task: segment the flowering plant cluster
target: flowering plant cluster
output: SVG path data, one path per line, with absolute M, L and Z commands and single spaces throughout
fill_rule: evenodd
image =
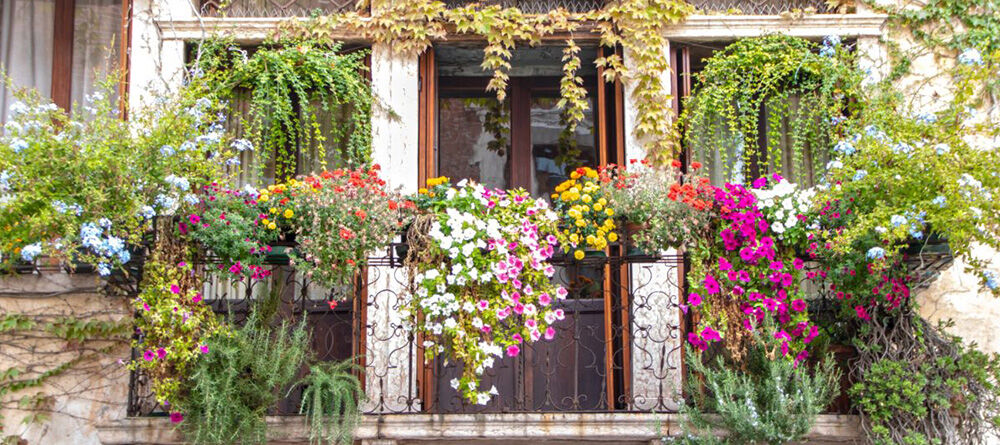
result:
M 395 192 L 386 190 L 386 182 L 379 177 L 379 166 L 355 170 L 336 170 L 302 178 L 300 191 L 292 201 L 292 208 L 279 212 L 282 216 L 292 218 L 297 237 L 298 246 L 291 260 L 295 267 L 320 284 L 331 287 L 349 283 L 358 269 L 366 264 L 368 255 L 377 249 L 387 246 L 407 220 L 414 205 Z
M 609 206 L 606 190 L 601 187 L 602 181 L 608 181 L 608 177 L 601 178 L 599 172 L 588 167 L 581 167 L 571 172 L 570 178 L 557 186 L 552 196 L 554 206 L 561 218 L 564 227 L 559 236 L 560 241 L 567 252 L 572 249 L 574 258 L 581 261 L 585 255 L 583 248 L 602 250 L 606 248 L 609 242 L 617 241 L 616 225 L 614 220 L 615 209 Z
M 118 83 L 111 78 L 103 88 L 88 96 L 71 115 L 34 93 L 19 92 L 10 107 L 0 143 L 0 262 L 8 265 L 16 261 L 33 262 L 42 254 L 70 263 L 83 262 L 94 264 L 102 275 L 108 275 L 113 268 L 130 260 L 126 246 L 139 244 L 154 215 L 172 213 L 182 204 L 198 201 L 190 192 L 190 183 L 205 183 L 226 174 L 225 160 L 235 151 L 224 138 L 219 105 L 192 88 L 184 88 L 176 96 L 148 106 L 130 116 L 129 121 L 119 118 L 117 97 L 111 93 Z
M 674 160 L 670 167 L 660 168 L 651 166 L 646 160 L 638 161 L 632 160 L 630 164 L 636 168 L 630 172 L 616 166 L 607 167 L 612 180 L 602 185 L 606 192 L 610 206 L 618 211 L 625 220 L 640 227 L 635 233 L 630 233 L 630 241 L 639 249 L 646 252 L 657 252 L 667 248 L 684 246 L 701 237 L 707 236 L 707 232 L 714 191 L 707 178 L 700 177 L 695 174 L 682 174 L 679 169 L 681 162 Z M 701 164 L 695 161 L 690 167 L 695 172 L 701 168 Z
M 695 310 L 701 316 L 698 326 L 688 334 L 688 342 L 698 349 L 705 350 L 711 342 L 723 341 L 734 356 L 739 356 L 755 330 L 765 325 L 774 326 L 774 332 L 764 333 L 779 343 L 782 354 L 799 362 L 808 356 L 805 347 L 818 333 L 818 328 L 809 321 L 806 302 L 801 295 L 799 284 L 805 263 L 776 241 L 770 222 L 764 216 L 754 193 L 741 185 L 727 184 L 715 191 L 714 205 L 719 213 L 713 231 L 715 235 L 695 248 L 689 273 L 690 291 L 686 299 L 687 308 Z M 775 174 L 770 180 L 778 184 L 783 179 Z M 762 187 L 766 186 L 766 180 L 757 183 Z
M 132 346 L 139 354 L 129 365 L 130 369 L 143 369 L 150 378 L 151 390 L 156 396 L 157 401 L 172 411 L 171 420 L 178 422 L 184 417 L 175 408 L 182 397 L 181 390 L 189 371 L 200 356 L 209 353 L 208 340 L 216 335 L 228 335 L 227 330 L 210 307 L 205 304 L 199 291 L 202 282 L 193 271 L 191 265 L 183 261 L 176 263 L 157 256 L 146 262 L 144 271 L 142 292 L 133 301 L 133 306 L 138 315 L 135 319 L 138 336 Z
M 775 235 L 777 239 L 788 245 L 799 245 L 804 241 L 810 227 L 816 227 L 810 222 L 813 204 L 816 191 L 811 188 L 806 189 L 800 188 L 783 178 L 779 181 L 768 184 L 763 177 L 754 182 L 753 192 L 758 201 L 760 209 L 767 220 L 771 222 L 770 229 Z M 765 185 L 771 185 L 766 188 L 760 188 Z
M 216 266 L 221 270 L 227 271 L 235 277 L 247 276 L 253 279 L 261 279 L 270 275 L 270 271 L 263 267 L 265 257 L 271 250 L 270 244 L 277 239 L 277 232 L 268 226 L 267 217 L 257 199 L 258 195 L 247 190 L 229 190 L 214 182 L 202 187 L 202 191 L 199 195 L 199 204 L 178 222 L 178 230 L 200 244 L 222 262 Z
M 996 169 L 1000 162 L 1000 151 L 977 149 L 969 143 L 977 132 L 970 122 L 974 113 L 969 110 L 950 108 L 938 113 L 910 117 L 891 106 L 870 109 L 865 119 L 853 124 L 847 136 L 835 145 L 835 157 L 828 165 L 828 186 L 817 197 L 822 202 L 848 204 L 854 215 L 850 222 L 818 233 L 819 241 L 830 241 L 832 250 L 838 254 L 847 254 L 852 250 L 865 252 L 876 247 L 882 250 L 888 264 L 896 263 L 903 248 L 913 243 L 925 244 L 932 237 L 945 237 L 954 256 L 963 258 L 970 271 L 979 275 L 981 284 L 996 295 L 1000 295 L 1000 287 L 990 267 L 998 267 L 987 257 L 978 257 L 973 250 L 978 245 L 1000 250 L 1000 226 L 993 223 L 1000 215 L 1000 178 Z M 993 137 L 999 129 L 993 128 Z
M 517 356 L 525 344 L 542 339 L 551 340 L 555 335 L 554 324 L 566 315 L 553 304 L 567 296 L 567 290 L 551 281 L 556 269 L 549 261 L 558 245 L 556 234 L 558 217 L 544 200 L 534 199 L 524 190 L 489 190 L 478 184 L 464 180 L 454 187 L 445 179 L 434 179 L 429 190 L 416 199 L 417 205 L 428 213 L 418 218 L 409 232 L 410 249 L 407 262 L 412 269 L 413 295 L 408 307 L 411 314 L 420 314 L 416 328 L 430 337 L 423 345 L 429 358 L 442 354 L 464 365 L 461 377 L 450 382 L 466 399 L 481 404 L 487 404 L 497 388 L 480 388 L 480 377 L 503 356 Z

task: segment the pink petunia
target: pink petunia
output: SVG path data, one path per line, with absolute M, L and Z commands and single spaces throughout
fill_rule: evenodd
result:
M 192 298 L 192 302 L 194 303 L 198 303 L 202 301 L 202 295 L 199 293 L 195 293 L 197 294 L 193 297 Z
M 143 353 L 143 357 L 145 361 L 150 361 L 154 360 L 155 356 L 152 350 L 147 350 Z
M 718 294 L 720 290 L 719 285 L 715 278 L 710 274 L 705 277 L 703 281 L 704 286 L 706 290 L 709 294 Z
M 805 311 L 807 306 L 805 301 L 801 299 L 796 299 L 791 302 L 791 306 L 794 311 L 799 312 Z
M 200 345 L 199 349 L 202 354 L 207 354 L 209 351 L 209 346 L 207 345 Z
M 190 214 L 188 220 L 193 224 L 198 224 L 201 220 L 200 216 L 194 214 Z
M 721 337 L 719 333 L 710 327 L 705 327 L 701 333 L 701 337 L 706 341 L 721 341 Z
M 164 359 L 166 356 L 166 352 L 164 348 L 158 348 L 156 352 L 157 358 L 162 359 Z
M 176 424 L 181 422 L 185 419 L 184 418 L 183 414 L 179 412 L 171 412 L 169 417 L 171 422 Z
M 507 355 L 511 357 L 515 357 L 519 355 L 520 349 L 517 345 L 511 345 L 506 348 Z
M 799 258 L 795 258 L 793 261 L 793 265 L 796 270 L 800 270 L 803 269 L 804 265 L 804 261 L 803 260 Z
M 539 296 L 539 303 L 543 306 L 547 306 L 551 304 L 552 300 L 548 293 L 547 293 L 542 292 Z
M 692 306 L 697 306 L 701 304 L 702 300 L 701 296 L 697 293 L 692 293 L 688 295 L 687 303 Z
M 174 284 L 170 286 L 170 291 L 175 294 L 179 294 L 180 293 L 180 289 L 178 285 Z
M 550 326 L 551 327 L 547 327 L 544 334 L 544 338 L 547 340 L 552 340 L 554 337 L 556 332 L 555 329 Z

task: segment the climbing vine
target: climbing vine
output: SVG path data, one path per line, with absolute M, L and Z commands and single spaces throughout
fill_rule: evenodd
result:
M 558 34 L 570 34 L 565 42 L 560 107 L 563 111 L 563 124 L 572 129 L 581 121 L 588 106 L 581 80 L 576 74 L 580 64 L 575 35 L 596 35 L 604 47 L 621 47 L 627 52 L 630 63 L 627 67 L 623 57 L 616 53 L 596 59 L 595 64 L 604 70 L 604 81 L 623 79 L 633 82 L 632 95 L 638 112 L 633 134 L 643 145 L 652 159 L 663 161 L 671 159 L 678 145 L 678 134 L 672 123 L 671 98 L 661 79 L 670 69 L 663 51 L 668 47 L 662 28 L 682 21 L 695 8 L 680 0 L 622 0 L 609 2 L 603 9 L 573 14 L 561 8 L 542 14 L 527 14 L 516 8 L 471 5 L 450 10 L 440 1 L 414 0 L 374 8 L 370 16 L 349 12 L 317 17 L 307 21 L 289 21 L 279 26 L 276 35 L 281 38 L 329 39 L 337 31 L 346 31 L 374 43 L 390 43 L 391 51 L 404 54 L 420 53 L 427 49 L 433 39 L 442 39 L 450 34 L 479 36 L 485 40 L 482 68 L 493 74 L 487 89 L 494 92 L 500 101 L 505 100 L 512 52 L 518 44 L 537 45 L 545 38 Z

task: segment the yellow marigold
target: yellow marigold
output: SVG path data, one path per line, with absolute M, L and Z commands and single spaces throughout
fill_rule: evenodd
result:
M 417 190 L 417 193 L 420 193 L 422 195 L 426 195 L 428 190 L 422 187 L 421 186 L 420 190 Z
M 589 168 L 585 168 L 587 177 L 596 179 L 598 176 L 597 172 L 594 170 Z
M 607 237 L 610 242 L 614 242 L 618 240 L 618 235 L 614 232 L 610 232 Z
M 583 251 L 578 249 L 574 253 L 574 258 L 578 260 L 582 260 L 583 259 L 585 255 Z
M 269 195 L 265 193 L 266 194 L 261 194 L 259 198 L 258 199 L 259 202 L 267 202 L 269 198 Z
M 611 208 L 606 208 L 605 210 L 605 214 L 608 216 L 614 216 L 615 213 L 613 209 Z
M 594 244 L 596 241 L 596 239 L 594 235 L 588 235 L 586 238 L 586 242 L 589 244 Z
M 586 221 L 585 221 L 582 219 L 578 219 L 575 221 L 575 225 L 578 227 L 583 227 L 586 225 Z
M 594 204 L 593 207 L 594 210 L 599 212 L 603 210 L 603 205 L 599 202 L 598 202 Z
M 276 214 L 278 211 L 278 209 L 274 207 L 271 207 L 269 210 L 270 213 L 272 214 Z
M 584 194 L 583 196 L 582 194 L 581 200 L 586 203 L 588 203 L 592 201 L 592 197 L 588 194 Z
M 286 218 L 291 218 L 294 216 L 294 212 L 290 209 L 286 209 L 283 213 L 283 216 Z
M 572 179 L 576 179 L 580 177 L 580 175 L 577 171 L 573 171 L 570 176 Z
M 277 226 L 273 221 L 266 226 L 270 229 L 273 230 L 277 228 Z
M 598 201 L 603 207 L 603 205 L 607 205 L 607 201 L 606 198 L 602 197 L 598 199 Z
M 262 219 L 261 223 L 264 225 L 268 225 L 269 221 L 267 218 L 263 218 L 265 219 Z

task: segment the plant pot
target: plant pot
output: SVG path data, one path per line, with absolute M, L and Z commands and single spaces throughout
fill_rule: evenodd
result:
M 650 253 L 640 249 L 634 244 L 635 235 L 650 227 L 648 222 L 640 223 L 629 221 L 623 225 L 621 244 L 624 246 L 626 256 L 635 257 L 647 257 L 652 255 Z

